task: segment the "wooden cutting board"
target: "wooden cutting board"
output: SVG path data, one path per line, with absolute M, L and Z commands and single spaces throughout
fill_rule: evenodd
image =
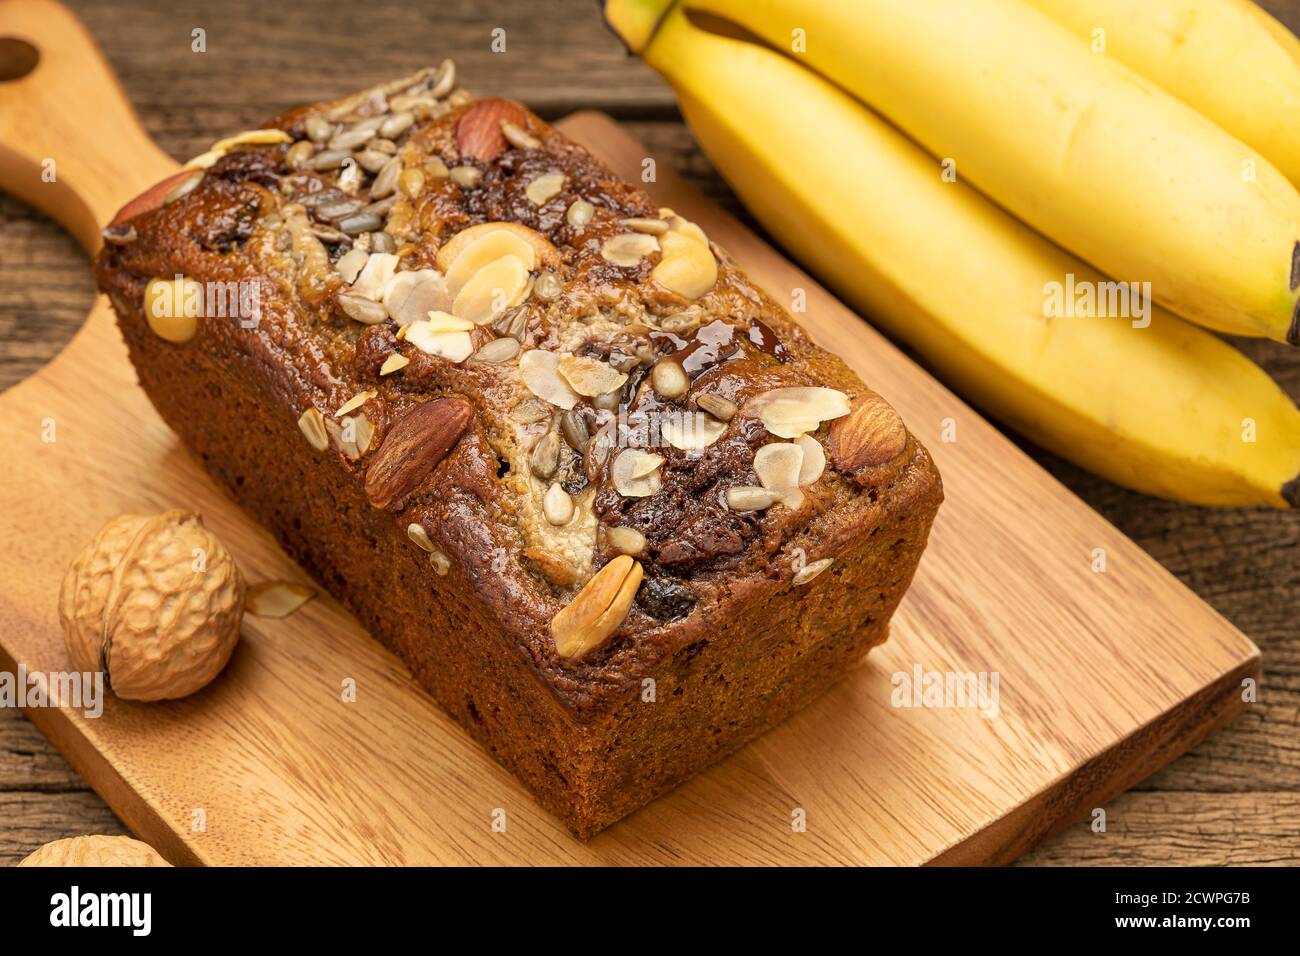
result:
M 185 701 L 147 705 L 110 700 L 97 720 L 69 710 L 32 708 L 28 714 L 136 833 L 177 863 L 236 864 L 383 863 L 674 863 L 727 864 L 1003 862 L 1105 802 L 1243 711 L 1243 681 L 1259 678 L 1260 659 L 1253 644 L 971 410 L 771 248 L 668 173 L 662 163 L 651 193 L 704 226 L 781 302 L 805 289 L 807 329 L 893 402 L 938 460 L 948 494 L 914 585 L 895 618 L 892 638 L 857 672 L 808 708 L 734 756 L 586 844 L 574 840 L 421 693 L 402 666 L 326 596 L 284 621 L 248 617 L 232 664 L 213 685 Z M 67 666 L 55 605 L 63 568 L 101 525 L 116 513 L 193 507 L 228 545 L 251 581 L 305 576 L 215 485 L 164 426 L 137 385 L 106 302 L 99 300 L 74 341 L 46 368 L 0 397 L 0 444 L 5 450 L 0 499 L 0 667 L 54 672 Z M 71 15 L 49 0 L 0 2 L 0 37 L 23 37 L 41 51 L 35 71 L 0 83 L 0 186 L 51 212 L 92 250 L 102 225 L 122 203 L 176 168 L 145 136 L 94 45 Z M 996 717 L 969 708 L 893 707 L 893 674 L 924 672 L 997 673 L 999 693 Z M 606 117 L 585 112 L 559 124 L 628 178 L 639 178 L 644 150 Z M 0 78 L 22 71 L 23 47 L 0 38 Z M 341 682 L 356 680 L 356 702 L 341 701 Z M 1097 548 L 1105 553 L 1105 572 L 1093 571 Z M 505 810 L 505 832 L 492 828 Z

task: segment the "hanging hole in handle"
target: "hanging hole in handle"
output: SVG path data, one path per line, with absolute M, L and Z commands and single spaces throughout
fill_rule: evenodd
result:
M 0 83 L 19 79 L 31 73 L 36 67 L 40 58 L 40 52 L 35 46 L 24 40 L 14 37 L 0 37 Z

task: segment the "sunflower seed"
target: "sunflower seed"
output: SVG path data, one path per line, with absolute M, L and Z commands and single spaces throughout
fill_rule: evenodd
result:
M 672 358 L 665 358 L 656 363 L 651 373 L 651 384 L 656 394 L 665 399 L 674 400 L 686 394 L 689 388 L 689 380 L 681 364 Z
M 403 169 L 401 160 L 395 156 L 386 161 L 385 165 L 379 171 L 371 187 L 370 194 L 373 199 L 381 199 L 392 195 L 395 191 Z
M 614 526 L 606 529 L 606 540 L 610 547 L 621 553 L 635 556 L 643 551 L 648 543 L 645 535 L 635 529 L 623 526 Z
M 389 161 L 391 157 L 387 154 L 376 150 L 366 149 L 356 154 L 355 159 L 367 172 L 374 174 L 379 173 Z
M 492 340 L 479 349 L 472 357 L 475 361 L 494 364 L 507 362 L 515 358 L 520 353 L 520 344 L 517 339 L 510 337 L 500 337 Z
M 449 557 L 440 550 L 435 549 L 430 554 L 430 560 L 435 572 L 439 576 L 446 576 L 450 569 L 451 563 Z
M 346 198 L 318 205 L 315 210 L 315 214 L 319 217 L 331 220 L 337 220 L 354 214 L 362 210 L 366 205 L 364 200 L 352 198 Z
M 409 111 L 402 111 L 389 116 L 379 128 L 379 134 L 386 139 L 395 139 L 412 126 L 414 122 L 414 115 Z
M 383 138 L 376 138 L 367 144 L 368 149 L 384 153 L 389 156 L 395 155 L 398 146 L 391 139 Z
M 124 245 L 133 242 L 137 239 L 137 232 L 133 225 L 125 224 L 109 225 L 103 229 L 101 235 L 107 243 L 114 245 Z
M 376 302 L 358 295 L 345 293 L 338 296 L 337 300 L 340 307 L 349 317 L 365 325 L 374 325 L 384 321 L 389 317 L 382 303 Z
M 595 211 L 594 205 L 584 199 L 576 199 L 568 208 L 566 212 L 566 220 L 570 226 L 576 229 L 584 228 L 591 220 Z
M 298 197 L 296 201 L 303 206 L 309 209 L 313 209 L 325 203 L 340 200 L 346 198 L 341 191 L 331 187 L 326 187 L 317 192 L 304 194 Z
M 315 144 L 310 140 L 300 140 L 287 149 L 285 158 L 286 164 L 290 169 L 299 169 L 304 167 L 313 155 L 315 150 Z
M 398 186 L 403 194 L 410 198 L 415 198 L 422 192 L 425 182 L 425 174 L 421 169 L 414 168 L 401 171 L 398 180 Z
M 352 157 L 350 151 L 337 149 L 325 149 L 315 155 L 308 164 L 312 170 L 325 171 L 337 168 L 346 160 Z
M 371 234 L 371 247 L 372 251 L 380 253 L 394 253 L 396 250 L 396 242 L 391 235 L 385 232 L 376 232 Z
M 454 62 L 449 59 L 444 59 L 438 68 L 431 85 L 430 92 L 433 97 L 440 99 L 450 93 L 456 82 L 456 72 Z
M 371 129 L 359 129 L 354 127 L 335 135 L 327 144 L 329 149 L 351 151 L 366 143 L 375 136 L 375 131 Z
M 564 412 L 560 420 L 561 432 L 566 442 L 578 453 L 584 452 L 590 440 L 590 433 L 585 420 L 581 412 L 575 409 L 571 409 Z
M 332 137 L 334 129 L 334 125 L 318 114 L 312 114 L 307 117 L 304 123 L 305 131 L 311 140 L 318 143 L 324 142 Z
M 471 166 L 459 166 L 449 170 L 449 176 L 451 180 L 459 185 L 464 189 L 472 189 L 481 181 L 482 174 L 480 170 Z
M 737 412 L 737 406 L 732 402 L 720 396 L 713 394 L 702 394 L 695 400 L 698 407 L 723 422 L 729 422 Z
M 428 159 L 424 165 L 425 174 L 435 179 L 447 178 L 450 172 L 445 162 L 440 158 L 435 156 Z
M 613 391 L 597 396 L 592 399 L 592 405 L 598 409 L 612 412 L 618 410 L 621 399 L 621 393 L 618 391 Z
M 468 91 L 461 89 L 456 89 L 448 98 L 447 103 L 452 107 L 458 107 L 466 104 L 472 101 L 473 97 Z
M 379 216 L 386 216 L 396 202 L 397 196 L 389 196 L 366 205 L 361 211 Z
M 383 226 L 383 217 L 374 213 L 364 211 L 338 220 L 338 228 L 349 236 L 367 232 L 375 232 L 381 230 Z
M 542 301 L 550 301 L 559 297 L 563 291 L 563 283 L 555 272 L 547 270 L 540 273 L 536 278 L 533 288 L 533 294 Z
M 555 431 L 551 430 L 541 437 L 535 445 L 530 454 L 530 468 L 533 474 L 540 479 L 547 480 L 553 477 L 558 467 L 560 447 L 560 438 Z
M 312 234 L 323 242 L 333 245 L 351 241 L 350 237 L 339 231 L 338 230 L 322 224 L 313 224 L 311 228 Z
M 550 524 L 560 526 L 567 524 L 573 517 L 575 509 L 573 499 L 563 488 L 560 484 L 556 483 L 551 485 L 544 497 L 543 508 L 545 516 Z

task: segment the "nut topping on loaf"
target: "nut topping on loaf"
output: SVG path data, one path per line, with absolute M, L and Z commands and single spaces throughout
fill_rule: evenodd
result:
M 549 610 L 551 650 L 562 661 L 605 660 L 727 594 L 728 576 L 742 572 L 789 584 L 806 584 L 831 564 L 861 510 L 902 473 L 918 451 L 893 409 L 822 351 L 689 220 L 626 184 L 515 102 L 474 98 L 457 87 L 450 62 L 331 104 L 294 111 L 260 129 L 223 139 L 189 164 L 190 172 L 128 206 L 107 232 L 99 273 L 123 316 L 146 306 L 150 326 L 176 349 L 223 350 L 241 356 L 248 374 L 265 375 L 308 444 L 350 477 L 438 571 L 468 574 L 479 587 L 482 561 L 501 574 L 521 572 L 531 601 Z M 161 302 L 166 291 L 230 281 L 257 291 L 265 306 L 252 324 Z M 456 523 L 474 513 L 485 525 L 473 544 Z M 833 541 L 817 535 L 827 521 L 844 530 Z

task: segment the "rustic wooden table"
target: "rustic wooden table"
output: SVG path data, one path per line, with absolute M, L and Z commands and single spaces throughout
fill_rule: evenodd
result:
M 381 0 L 364 4 L 329 2 L 277 4 L 239 0 L 208 4 L 157 0 L 68 0 L 99 40 L 156 142 L 179 160 L 198 154 L 222 131 L 245 129 L 291 105 L 344 92 L 453 55 L 469 88 L 524 99 L 546 119 L 580 108 L 600 108 L 623 120 L 654 154 L 739 215 L 744 212 L 683 126 L 668 88 L 649 70 L 627 56 L 597 18 L 592 0 Z M 1300 861 L 1300 515 L 1261 510 L 1209 510 L 1163 502 L 1120 489 L 1031 447 L 1033 456 L 1257 642 L 1264 654 L 1265 680 L 1258 704 L 1241 720 L 1108 805 L 1106 833 L 1076 824 L 1023 858 L 1028 864 L 1237 864 Z M 0 196 L 0 389 L 18 381 L 56 354 L 80 325 L 95 294 L 80 248 L 52 221 L 6 196 Z M 124 833 L 114 814 L 17 711 L 0 709 L 0 864 L 13 862 L 46 841 L 85 832 Z M 1271 343 L 1239 341 L 1236 345 L 1273 374 L 1293 398 L 1300 398 L 1300 354 Z M 1300 0 L 1262 0 L 1262 5 L 1300 31 Z M 494 28 L 505 29 L 506 52 L 490 49 Z M 206 50 L 194 49 L 200 29 Z

